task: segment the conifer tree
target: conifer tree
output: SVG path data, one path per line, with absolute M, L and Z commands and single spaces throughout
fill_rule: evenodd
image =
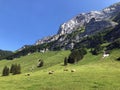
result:
M 14 64 L 12 64 L 10 69 L 10 73 L 12 73 L 14 68 Z
M 21 72 L 21 68 L 20 64 L 12 64 L 11 66 L 10 73 L 14 74 L 12 75 L 20 74 Z
M 9 69 L 6 65 L 3 69 L 2 76 L 8 76 L 9 74 Z
M 65 57 L 64 62 L 64 66 L 67 66 L 68 61 L 67 57 Z
M 19 63 L 17 66 L 17 74 L 20 74 L 21 72 L 21 67 Z

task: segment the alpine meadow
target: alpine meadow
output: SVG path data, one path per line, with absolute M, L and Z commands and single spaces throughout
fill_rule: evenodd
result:
M 75 16 L 69 20 L 60 25 L 57 34 L 45 37 L 36 41 L 33 45 L 28 44 L 21 47 L 14 51 L 4 50 L 0 50 L 0 90 L 120 90 L 120 34 L 120 1 L 108 7 L 98 11 L 92 11 L 85 13 L 81 13 Z

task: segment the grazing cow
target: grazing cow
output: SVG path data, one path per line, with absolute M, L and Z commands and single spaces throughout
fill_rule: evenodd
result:
M 66 69 L 65 67 L 64 71 L 68 71 L 67 67 Z
M 104 51 L 103 57 L 101 58 L 109 57 L 109 53 L 108 53 Z
M 45 50 L 40 50 L 41 53 L 45 53 Z
M 25 74 L 25 76 L 30 76 L 30 73 L 26 73 L 28 74 Z
M 53 74 L 55 72 L 53 71 L 49 71 L 48 74 Z
M 71 72 L 75 72 L 77 70 L 73 69 L 72 68 Z
M 28 53 L 28 55 L 31 55 L 31 53 Z

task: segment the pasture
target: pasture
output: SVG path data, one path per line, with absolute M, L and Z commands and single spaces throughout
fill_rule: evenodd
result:
M 2 73 L 2 68 L 3 70 L 4 65 L 10 66 L 12 63 L 16 63 L 21 64 L 22 70 L 22 74 L 18 75 L 11 75 L 3 77 L 2 75 L 0 78 L 0 90 L 120 90 L 120 61 L 116 61 L 116 58 L 120 56 L 119 54 L 120 50 L 113 50 L 110 54 L 110 56 L 103 59 L 101 54 L 97 56 L 92 55 L 88 52 L 87 56 L 86 54 L 84 58 L 84 59 L 79 62 L 76 64 L 64 66 L 63 65 L 64 58 L 70 54 L 70 51 L 53 51 L 44 53 L 34 53 L 30 55 L 19 58 L 15 60 L 11 61 L 4 60 L 0 61 L 0 73 Z M 39 58 L 43 59 L 44 61 L 44 66 L 41 68 L 37 68 L 36 66 Z M 54 72 L 53 74 L 49 74 L 49 70 L 50 71 L 53 70 Z M 30 76 L 25 76 L 25 74 L 30 74 Z M 72 69 L 76 70 L 74 71 L 76 72 L 71 72 Z M 67 68 L 69 70 L 65 71 L 63 70 Z M 34 68 L 32 71 L 31 68 Z

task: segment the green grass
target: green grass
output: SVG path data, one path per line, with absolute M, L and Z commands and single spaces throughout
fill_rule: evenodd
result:
M 13 63 L 20 63 L 22 67 L 22 74 L 13 76 L 13 75 L 8 76 L 4 77 L 1 76 L 0 79 L 0 90 L 120 90 L 120 62 L 115 60 L 118 57 L 120 57 L 120 50 L 113 50 L 110 55 L 110 56 L 103 59 L 101 54 L 97 56 L 94 56 L 89 53 L 86 55 L 85 55 L 84 59 L 77 63 L 78 64 L 71 65 L 69 64 L 68 66 L 64 67 L 63 65 L 63 61 L 65 57 L 69 55 L 70 52 L 68 51 L 63 51 L 47 52 L 43 54 L 41 53 L 35 53 L 28 56 L 22 57 L 18 59 L 11 61 L 4 60 L 0 61 L 0 71 L 2 74 L 2 70 L 5 64 L 6 65 L 10 66 Z M 45 64 L 42 68 L 37 68 L 36 66 L 39 58 L 43 59 Z M 50 75 L 47 73 L 51 70 L 55 71 L 54 72 L 54 74 Z M 34 68 L 34 69 L 31 73 L 30 69 L 32 65 Z M 67 72 L 63 71 L 64 68 L 68 68 L 69 72 L 68 70 Z M 70 72 L 71 69 L 76 69 L 76 72 Z M 30 73 L 30 76 L 25 76 L 25 73 Z

